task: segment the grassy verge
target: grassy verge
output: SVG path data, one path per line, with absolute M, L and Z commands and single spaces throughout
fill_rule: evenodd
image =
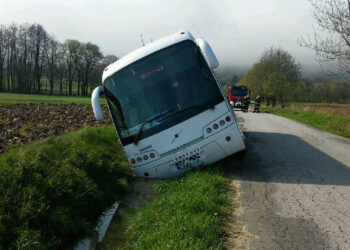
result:
M 43 103 L 58 104 L 77 104 L 92 105 L 89 97 L 64 96 L 46 95 L 32 95 L 24 94 L 4 93 L 0 93 L 0 104 L 25 104 L 30 103 L 39 104 Z M 106 104 L 106 100 L 104 98 L 100 98 L 101 105 L 102 104 Z
M 0 156 L 0 249 L 65 249 L 71 247 L 77 240 L 95 234 L 94 228 L 100 214 L 116 200 L 120 199 L 124 194 L 130 191 L 130 184 L 133 174 L 124 157 L 121 147 L 117 144 L 115 131 L 112 126 L 104 127 L 90 128 L 56 137 L 46 139 L 20 147 L 15 147 L 7 153 Z
M 123 225 L 123 230 L 118 230 L 121 235 L 117 235 L 115 242 L 111 241 L 99 247 L 103 249 L 224 249 L 225 235 L 225 230 L 223 226 L 223 221 L 228 212 L 229 207 L 228 200 L 228 180 L 223 177 L 223 171 L 220 164 L 215 164 L 196 171 L 191 172 L 180 178 L 165 180 L 160 181 L 154 184 L 154 188 L 158 195 L 154 200 L 130 216 L 130 217 Z
M 264 108 L 264 111 L 282 116 L 304 123 L 312 126 L 319 129 L 350 139 L 350 115 L 348 115 L 348 110 L 341 110 L 350 108 L 350 106 L 346 105 L 334 105 L 334 106 L 323 104 L 292 104 L 283 109 L 279 107 L 272 108 L 268 107 Z

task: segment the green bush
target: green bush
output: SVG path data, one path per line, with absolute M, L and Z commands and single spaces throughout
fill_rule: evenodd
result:
M 95 234 L 94 229 L 98 218 L 104 210 L 130 190 L 130 183 L 134 175 L 125 158 L 121 147 L 117 142 L 115 131 L 111 126 L 108 127 L 90 128 L 26 145 L 22 147 L 15 148 L 0 157 L 0 248 L 35 249 L 62 248 L 71 247 L 77 240 Z

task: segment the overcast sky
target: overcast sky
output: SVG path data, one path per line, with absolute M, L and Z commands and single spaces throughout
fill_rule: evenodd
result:
M 250 67 L 261 55 L 266 48 L 273 46 L 288 50 L 304 68 L 315 72 L 319 71 L 319 67 L 313 58 L 313 51 L 297 46 L 297 39 L 312 33 L 313 29 L 312 8 L 308 0 L 167 0 L 62 0 L 58 1 L 40 0 L 0 0 L 0 24 L 21 23 L 41 23 L 49 33 L 54 34 L 58 40 L 75 39 L 86 42 L 90 41 L 100 46 L 104 54 L 114 54 L 120 57 L 141 46 L 140 34 L 142 34 L 146 43 L 171 33 L 184 29 L 191 31 L 195 37 L 201 36 L 209 42 L 222 65 L 237 67 Z

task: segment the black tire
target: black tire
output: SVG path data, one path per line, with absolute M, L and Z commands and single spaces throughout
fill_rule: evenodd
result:
M 238 161 L 236 160 L 240 161 L 244 159 L 246 155 L 246 149 L 244 149 L 242 150 L 237 152 L 227 157 L 228 160 Z
M 235 156 L 241 157 L 242 155 L 242 157 L 246 155 L 247 151 L 248 150 L 244 149 L 240 151 L 236 153 L 235 152 Z

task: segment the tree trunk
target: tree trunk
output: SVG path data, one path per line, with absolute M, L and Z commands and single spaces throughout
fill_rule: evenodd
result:
M 60 93 L 62 96 L 63 92 L 62 88 L 63 80 L 63 73 L 61 70 L 60 75 Z
M 52 95 L 53 94 L 54 80 L 54 76 L 53 67 L 50 71 L 50 94 Z
M 41 85 L 40 79 L 40 75 L 39 70 L 40 72 L 39 65 L 39 60 L 40 50 L 40 46 L 38 43 L 36 46 L 35 58 L 34 73 L 34 74 L 37 86 L 37 93 L 40 93 Z
M 80 81 L 78 81 L 78 96 L 80 96 Z
M 73 79 L 69 78 L 69 95 L 72 95 L 72 80 Z

